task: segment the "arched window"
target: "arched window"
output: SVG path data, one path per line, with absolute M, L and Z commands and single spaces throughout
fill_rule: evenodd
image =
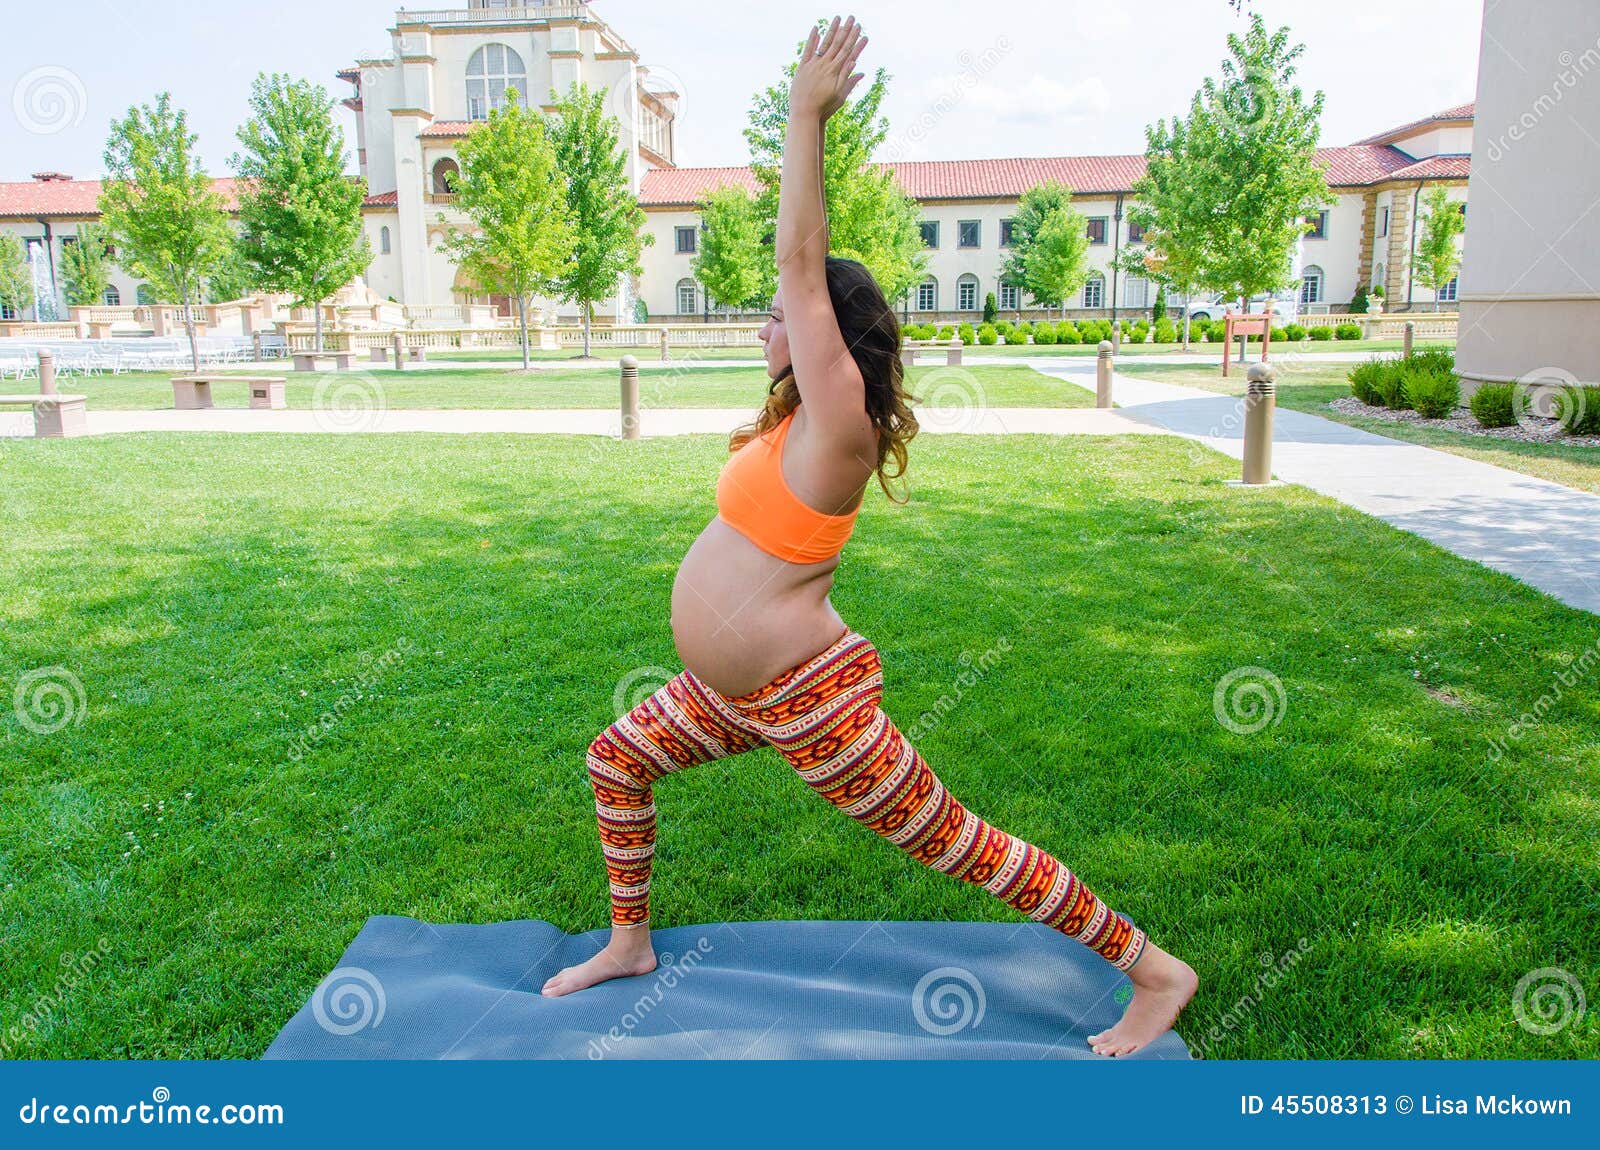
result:
M 391 234 L 388 226 L 382 226 L 380 229 L 380 253 L 386 255 L 391 253 Z
M 453 194 L 454 190 L 453 182 L 459 175 L 459 167 L 456 161 L 447 157 L 439 160 L 434 165 L 432 171 L 432 192 L 436 195 Z
M 1301 283 L 1299 297 L 1300 304 L 1304 305 L 1317 304 L 1323 302 L 1324 277 L 1322 269 L 1316 265 L 1309 265 L 1303 269 L 1301 276 Z
M 1092 272 L 1085 281 L 1082 291 L 1082 307 L 1086 309 L 1100 309 L 1104 307 L 1104 276 L 1098 272 Z
M 691 277 L 679 280 L 676 287 L 677 307 L 678 314 L 685 315 L 695 314 L 699 311 L 698 302 L 698 285 Z
M 936 311 L 938 306 L 938 289 L 937 280 L 930 275 L 917 286 L 916 305 L 916 310 L 926 312 Z
M 105 306 L 113 307 L 120 306 L 121 300 L 119 289 L 114 285 L 108 285 L 103 294 L 103 301 Z
M 978 278 L 974 275 L 969 273 L 958 277 L 957 288 L 958 297 L 957 304 L 958 310 L 970 311 L 977 310 Z
M 505 107 L 507 88 L 517 89 L 520 104 L 526 105 L 528 92 L 525 64 L 519 54 L 508 45 L 492 43 L 479 48 L 470 57 L 466 72 L 466 91 L 469 120 L 486 120 L 491 110 Z

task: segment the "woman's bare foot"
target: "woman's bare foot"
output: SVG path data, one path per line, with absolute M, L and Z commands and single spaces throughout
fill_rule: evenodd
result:
M 1189 966 L 1147 940 L 1143 952 L 1127 973 L 1134 986 L 1134 994 L 1121 1020 L 1108 1030 L 1089 1036 L 1088 1043 L 1097 1054 L 1117 1056 L 1134 1052 L 1171 1029 L 1179 1013 L 1197 991 L 1198 983 L 1196 972 Z
M 540 992 L 546 996 L 561 996 L 613 978 L 643 975 L 656 969 L 657 961 L 649 936 L 648 923 L 633 927 L 613 926 L 611 937 L 605 948 L 585 962 L 564 968 L 546 981 Z

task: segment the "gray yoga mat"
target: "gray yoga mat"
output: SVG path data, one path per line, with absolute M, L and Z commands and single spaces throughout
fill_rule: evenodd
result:
M 1079 943 L 1036 923 L 793 920 L 684 925 L 652 932 L 659 967 L 647 975 L 616 979 L 555 999 L 538 993 L 550 974 L 599 952 L 610 930 L 569 935 L 545 920 L 524 920 L 483 925 L 435 925 L 400 916 L 374 916 L 264 1054 L 269 1059 L 607 1058 L 832 1059 L 1096 1059 L 1085 1038 L 1116 1023 L 1132 990 L 1127 978 Z M 1189 1050 L 1171 1031 L 1129 1058 L 1189 1059 Z

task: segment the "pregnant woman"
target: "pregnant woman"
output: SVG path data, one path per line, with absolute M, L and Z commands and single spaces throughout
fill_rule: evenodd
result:
M 883 669 L 873 643 L 847 626 L 827 596 L 872 475 L 884 486 L 887 461 L 904 474 L 907 442 L 917 430 L 902 384 L 898 324 L 876 281 L 859 262 L 829 257 L 822 174 L 823 127 L 862 77 L 854 68 L 867 41 L 854 22 L 835 19 L 823 38 L 813 27 L 792 81 L 775 244 L 779 285 L 762 335 L 770 395 L 754 423 L 734 432 L 716 490 L 717 513 L 689 550 L 674 582 L 671 625 L 685 669 L 595 739 L 586 755 L 611 893 L 613 933 L 600 953 L 549 978 L 542 993 L 560 996 L 614 977 L 646 974 L 655 968 L 648 904 L 656 815 L 651 786 L 671 772 L 771 744 L 817 793 L 927 866 L 987 890 L 1021 913 L 1077 940 L 1129 975 L 1136 991 L 1121 1021 L 1088 1040 L 1098 1054 L 1132 1053 L 1169 1029 L 1198 984 L 1192 968 L 1157 947 L 1049 853 L 988 823 L 958 802 L 880 708 Z

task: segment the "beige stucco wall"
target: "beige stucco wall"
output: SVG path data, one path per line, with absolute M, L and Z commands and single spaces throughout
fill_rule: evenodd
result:
M 1588 384 L 1600 383 L 1600 278 L 1593 256 L 1600 251 L 1600 216 L 1593 204 L 1597 184 L 1596 139 L 1600 139 L 1600 106 L 1591 89 L 1600 79 L 1600 7 L 1591 0 L 1546 0 L 1536 21 L 1515 5 L 1485 3 L 1470 192 L 1470 228 L 1464 255 L 1457 367 L 1469 385 L 1482 380 L 1519 378 L 1531 372 L 1553 369 Z

